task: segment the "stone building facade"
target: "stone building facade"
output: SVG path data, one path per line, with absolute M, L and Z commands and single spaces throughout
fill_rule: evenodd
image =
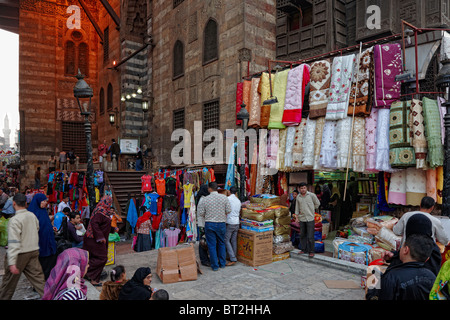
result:
M 199 132 L 212 128 L 220 129 L 223 133 L 226 129 L 236 129 L 236 85 L 248 72 L 256 73 L 267 69 L 268 59 L 275 59 L 275 29 L 276 15 L 275 0 L 213 0 L 209 1 L 189 0 L 178 0 L 168 1 L 156 0 L 152 2 L 151 20 L 152 36 L 156 45 L 151 52 L 152 68 L 152 90 L 154 97 L 151 125 L 149 123 L 151 146 L 155 156 L 161 165 L 172 165 L 171 152 L 175 143 L 171 140 L 171 133 L 178 128 L 186 128 L 191 133 L 192 153 L 194 148 L 194 138 L 197 144 L 203 138 L 198 136 L 194 137 L 194 121 L 201 121 L 202 127 Z

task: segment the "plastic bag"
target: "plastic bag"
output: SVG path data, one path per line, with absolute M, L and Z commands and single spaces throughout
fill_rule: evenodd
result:
M 375 237 L 378 240 L 377 243 L 380 242 L 390 247 L 391 249 L 389 250 L 398 250 L 399 247 L 401 242 L 401 237 L 394 234 L 392 230 L 388 229 L 389 228 L 382 227 Z
M 120 241 L 120 237 L 118 233 L 110 233 L 108 238 L 108 242 L 118 242 Z
M 9 221 L 9 219 L 4 218 L 6 217 L 1 217 L 0 220 L 0 246 L 7 246 L 8 242 L 8 234 L 7 229 Z

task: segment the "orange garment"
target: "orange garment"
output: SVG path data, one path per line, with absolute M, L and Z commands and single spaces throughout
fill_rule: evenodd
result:
M 114 214 L 112 218 L 111 225 L 113 228 L 117 228 L 118 227 L 117 224 L 118 222 L 122 222 L 122 218 L 116 214 Z
M 164 196 L 166 194 L 165 189 L 166 182 L 165 179 L 161 178 L 159 178 L 155 180 L 156 189 L 157 193 L 161 196 Z

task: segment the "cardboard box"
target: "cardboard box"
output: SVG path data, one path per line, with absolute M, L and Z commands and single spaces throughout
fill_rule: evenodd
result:
M 248 230 L 239 229 L 238 236 L 238 246 L 237 250 L 238 252 L 237 257 L 238 261 L 251 266 L 258 266 L 272 263 L 273 235 L 273 231 L 263 232 L 256 232 Z
M 157 269 L 157 273 L 163 283 L 173 283 L 181 281 L 189 281 L 197 279 L 197 263 L 193 244 L 189 244 L 189 246 L 177 247 L 166 247 L 158 249 Z

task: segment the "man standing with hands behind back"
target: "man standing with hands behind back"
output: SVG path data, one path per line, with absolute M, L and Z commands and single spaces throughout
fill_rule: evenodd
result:
M 314 219 L 315 215 L 315 211 L 319 208 L 320 202 L 315 194 L 307 191 L 307 184 L 303 182 L 299 184 L 299 188 L 300 194 L 296 198 L 296 202 L 295 213 L 296 219 L 300 224 L 300 239 L 301 253 L 308 253 L 310 257 L 314 257 L 314 229 L 315 223 Z

